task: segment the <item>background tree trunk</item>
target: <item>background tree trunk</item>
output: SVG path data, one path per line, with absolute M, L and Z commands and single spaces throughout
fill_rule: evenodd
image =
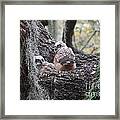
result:
M 48 23 L 48 30 L 50 34 L 51 32 L 51 36 L 55 39 L 53 40 L 58 41 L 56 40 L 57 38 L 57 24 L 56 20 L 49 20 Z
M 76 24 L 77 20 L 67 20 L 65 23 L 65 28 L 64 26 L 63 34 L 62 41 L 66 43 L 66 45 L 74 50 L 72 43 L 72 37 L 74 33 L 74 28 Z

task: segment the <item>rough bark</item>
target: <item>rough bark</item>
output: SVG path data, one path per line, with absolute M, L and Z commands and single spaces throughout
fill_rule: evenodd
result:
M 53 61 L 54 49 L 54 42 L 51 37 L 44 28 L 40 21 L 20 21 L 20 49 L 21 47 L 20 52 L 21 68 L 20 79 L 20 83 L 21 99 L 49 99 L 49 97 L 48 93 L 44 88 L 43 86 L 39 85 L 38 84 L 38 80 L 39 80 L 38 76 L 39 72 L 35 65 L 34 66 L 33 57 L 36 55 L 41 55 L 49 62 Z M 47 52 L 44 52 L 45 51 Z
M 50 75 L 39 75 L 39 84 L 43 84 L 49 92 L 50 94 L 50 98 L 56 100 L 76 100 L 95 99 L 99 100 L 100 98 L 99 94 L 100 92 L 100 73 L 99 58 L 95 55 L 86 55 L 82 53 L 78 53 L 80 54 L 76 54 L 76 58 L 77 68 L 73 71 L 60 71 L 53 76 L 52 74 Z

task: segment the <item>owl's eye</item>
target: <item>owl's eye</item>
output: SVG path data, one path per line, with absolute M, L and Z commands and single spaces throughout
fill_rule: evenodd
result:
M 60 44 L 56 46 L 58 47 L 56 48 L 61 48 L 61 44 Z
M 42 64 L 42 61 L 40 59 L 36 59 L 35 62 L 37 64 Z
M 44 59 L 41 59 L 42 62 L 44 62 Z

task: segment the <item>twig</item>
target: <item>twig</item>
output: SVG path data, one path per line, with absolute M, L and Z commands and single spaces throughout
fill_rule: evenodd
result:
M 96 48 L 98 47 L 94 48 L 93 49 L 91 52 L 92 55 L 94 52 L 95 51 L 99 48 Z
M 88 40 L 85 45 L 81 50 L 82 52 L 85 47 L 86 49 L 86 47 L 90 41 L 96 33 L 98 31 L 94 31 L 94 32 Z

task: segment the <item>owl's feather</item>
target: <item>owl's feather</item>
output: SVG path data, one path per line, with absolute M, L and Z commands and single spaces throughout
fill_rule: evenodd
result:
M 61 47 L 56 54 L 54 58 L 54 59 L 55 68 L 58 70 L 72 70 L 76 68 L 75 59 L 75 55 L 72 50 L 71 48 L 65 47 Z

